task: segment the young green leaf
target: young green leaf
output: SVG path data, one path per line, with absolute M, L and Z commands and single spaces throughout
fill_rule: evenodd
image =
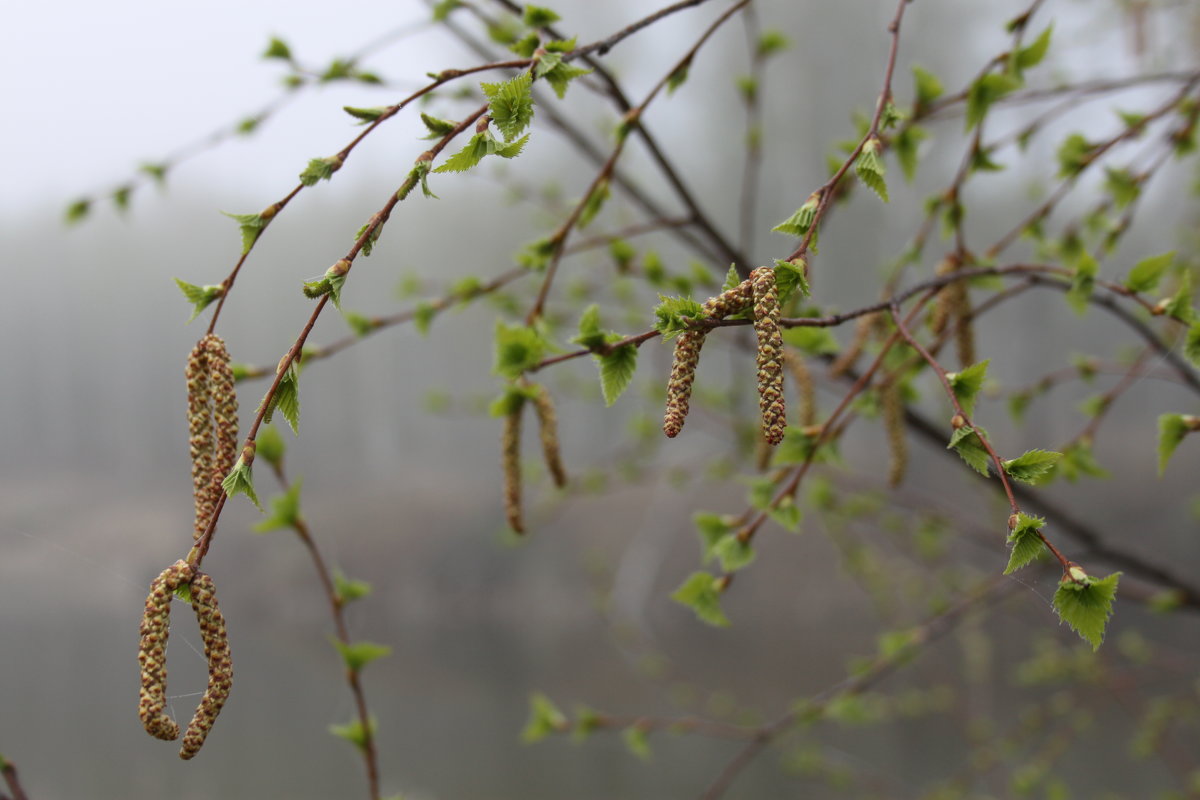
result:
M 622 740 L 626 747 L 634 756 L 643 761 L 651 761 L 652 753 L 648 741 L 648 732 L 641 726 L 635 724 L 625 728 L 621 735 Z
M 528 720 L 521 734 L 521 740 L 527 744 L 539 741 L 552 734 L 565 731 L 571 727 L 568 719 L 547 696 L 540 692 L 536 692 L 530 695 L 530 711 Z
M 294 360 L 288 367 L 270 400 L 264 418 L 265 422 L 270 423 L 276 410 L 280 411 L 292 429 L 294 433 L 298 435 L 298 424 L 300 409 L 298 393 L 298 381 L 299 371 Z
M 527 244 L 514 256 L 516 263 L 528 270 L 538 272 L 544 271 L 547 267 L 562 240 L 554 237 L 543 237 Z
M 188 322 L 192 321 L 209 305 L 224 294 L 224 289 L 222 285 L 213 285 L 197 286 L 175 278 L 175 282 L 185 297 L 193 306 L 193 312 Z
M 548 8 L 531 5 L 526 5 L 523 14 L 523 20 L 526 26 L 533 28 L 542 28 L 554 24 L 562 19 L 556 12 Z
M 1183 350 L 1185 355 L 1195 366 L 1200 367 L 1200 321 L 1194 321 L 1190 326 L 1184 339 Z
M 361 750 L 365 751 L 370 740 L 374 737 L 377 726 L 376 720 L 371 716 L 365 729 L 360 720 L 356 718 L 345 724 L 332 724 L 328 727 L 330 733 L 351 743 Z
M 581 316 L 578 328 L 579 334 L 570 341 L 590 350 L 598 349 L 606 343 L 606 336 L 601 327 L 600 320 L 599 305 L 593 303 L 586 308 Z
M 1007 539 L 1008 544 L 1011 545 L 1010 558 L 1003 574 L 1010 574 L 1025 566 L 1039 557 L 1044 551 L 1044 545 L 1039 533 L 1046 523 L 1044 519 L 1027 515 L 1019 512 Z
M 1059 177 L 1072 177 L 1082 171 L 1091 161 L 1097 146 L 1081 134 L 1075 133 L 1066 138 L 1058 149 L 1057 156 L 1060 168 Z
M 375 121 L 391 110 L 391 106 L 376 106 L 373 108 L 358 108 L 354 106 L 342 106 L 342 110 L 364 124 Z
M 856 174 L 862 182 L 870 188 L 885 202 L 889 201 L 887 186 L 884 178 L 885 168 L 880 155 L 882 145 L 878 137 L 872 137 L 864 145 L 855 163 Z
M 1174 295 L 1168 300 L 1162 303 L 1163 314 L 1190 323 L 1195 313 L 1192 307 L 1192 292 L 1191 271 L 1184 271 L 1182 275 L 1179 287 Z
M 348 644 L 331 637 L 331 642 L 340 653 L 348 670 L 358 673 L 368 664 L 375 660 L 390 655 L 392 647 L 367 641 L 354 642 Z
M 793 261 L 786 261 L 779 259 L 775 259 L 774 264 L 775 278 L 778 295 L 778 301 L 781 306 L 789 300 L 795 292 L 799 291 L 800 297 L 807 298 L 812 294 L 807 279 L 807 265 L 803 259 L 798 258 Z
M 540 335 L 534 328 L 522 326 L 507 326 L 501 321 L 497 321 L 495 332 L 495 349 L 494 372 L 504 377 L 517 378 L 526 370 L 535 366 L 542 360 L 545 349 L 545 344 Z
M 1021 87 L 1024 83 L 1018 78 L 1009 74 L 993 72 L 983 75 L 971 85 L 968 91 L 966 117 L 966 130 L 971 130 L 983 120 L 993 103 Z
M 508 144 L 502 144 L 488 131 L 475 134 L 461 150 L 448 158 L 443 164 L 432 171 L 436 173 L 455 172 L 466 172 L 475 166 L 487 155 L 497 155 L 503 158 L 510 159 L 519 155 L 529 139 L 528 135 Z
M 1099 478 L 1108 478 L 1111 474 L 1096 461 L 1090 443 L 1078 441 L 1064 450 L 1062 459 L 1055 468 L 1055 475 L 1060 474 L 1068 481 L 1074 483 L 1083 475 Z
M 693 515 L 693 522 L 696 527 L 698 535 L 701 541 L 702 562 L 706 564 L 710 562 L 714 556 L 714 549 L 718 542 L 732 532 L 732 526 L 728 517 L 708 512 L 698 512 Z
M 341 168 L 343 161 L 338 155 L 332 157 L 311 159 L 299 176 L 300 182 L 305 186 L 312 186 L 322 180 L 329 180 L 335 172 Z
M 1086 575 L 1077 567 L 1073 567 L 1070 573 L 1078 573 L 1083 577 L 1077 578 L 1073 575 L 1064 576 L 1053 598 L 1053 605 L 1061 620 L 1066 623 L 1097 650 L 1103 641 L 1108 620 L 1112 614 L 1112 608 L 1121 573 L 1114 573 L 1102 579 L 1096 579 Z
M 1200 417 L 1178 414 L 1164 414 L 1159 417 L 1158 423 L 1159 431 L 1158 443 L 1159 465 L 1159 475 L 1162 476 L 1171 457 L 1183 438 L 1190 432 L 1200 430 Z
M 685 581 L 671 596 L 675 601 L 692 609 L 699 619 L 711 625 L 721 627 L 728 626 L 730 622 L 720 607 L 720 591 L 717 586 L 720 579 L 706 572 L 697 572 L 689 576 Z
M 1141 181 L 1128 169 L 1112 167 L 1105 167 L 1105 191 L 1111 196 L 1115 208 L 1122 209 L 1138 199 L 1141 192 Z
M 227 496 L 231 498 L 238 494 L 244 494 L 262 511 L 262 507 L 256 495 L 253 484 L 252 461 L 248 462 L 244 454 L 238 458 L 229 474 L 222 480 L 222 486 Z
M 687 329 L 686 320 L 700 319 L 705 316 L 701 305 L 690 298 L 678 297 L 669 297 L 660 295 L 660 303 L 655 309 L 655 328 L 667 339 Z
M 235 220 L 239 225 L 242 241 L 242 255 L 248 253 L 269 221 L 259 214 L 234 214 L 226 212 L 220 212 Z
M 818 194 L 813 193 L 800 208 L 787 219 L 772 228 L 772 232 L 780 232 L 797 238 L 801 238 L 806 235 L 814 220 L 820 201 Z
M 1001 462 L 1008 475 L 1016 480 L 1033 485 L 1044 483 L 1053 475 L 1054 467 L 1062 458 L 1062 454 L 1057 452 L 1034 449 L 1026 452 L 1019 457 Z
M 672 95 L 678 87 L 684 84 L 687 80 L 692 59 L 688 59 L 676 67 L 676 69 L 668 76 L 666 87 L 668 96 Z
M 285 454 L 286 445 L 282 436 L 274 425 L 268 425 L 260 429 L 256 439 L 256 458 L 262 458 L 273 466 L 277 467 L 281 465 Z
M 262 533 L 294 527 L 300 519 L 299 501 L 301 485 L 301 481 L 295 480 L 285 493 L 271 498 L 271 515 L 252 526 L 254 531 Z
M 333 574 L 333 579 L 337 601 L 342 605 L 368 596 L 372 590 L 371 584 L 365 581 L 347 578 L 339 569 L 334 569 Z
M 539 56 L 535 71 L 537 77 L 545 80 L 551 87 L 559 99 L 563 99 L 571 81 L 591 73 L 592 70 L 574 66 L 564 61 L 562 55 L 557 52 L 546 52 Z
M 982 475 L 988 476 L 991 459 L 976 430 L 968 426 L 964 426 L 954 431 L 947 449 L 954 449 L 966 463 Z
M 370 334 L 373 330 L 379 326 L 379 320 L 354 312 L 347 311 L 343 313 L 343 318 L 357 338 L 362 338 Z
M 532 76 L 528 73 L 523 73 L 517 77 L 504 83 L 482 83 L 481 87 L 489 101 L 489 112 L 492 120 L 502 133 L 506 141 L 511 141 L 529 125 L 533 117 L 533 101 L 531 93 Z
M 1148 292 L 1157 288 L 1160 280 L 1175 258 L 1175 250 L 1165 253 L 1145 258 L 1138 262 L 1131 270 L 1124 283 L 1126 287 L 1135 292 Z
M 749 542 L 741 541 L 733 532 L 722 537 L 713 546 L 712 553 L 718 560 L 724 572 L 733 572 L 739 570 L 749 565 L 755 560 L 756 554 Z
M 922 141 L 928 138 L 928 132 L 920 126 L 910 125 L 895 135 L 892 141 L 892 149 L 895 154 L 907 182 L 912 183 L 919 163 L 919 147 Z
M 967 415 L 971 415 L 974 410 L 976 399 L 984 384 L 990 359 L 970 366 L 958 372 L 948 373 L 946 377 L 957 400 Z
M 791 41 L 783 32 L 776 29 L 771 29 L 761 32 L 756 47 L 756 57 L 761 58 L 766 58 L 788 49 L 791 45 Z
M 636 345 L 628 344 L 614 349 L 609 354 L 597 354 L 593 357 L 599 362 L 601 386 L 606 406 L 612 406 L 628 386 L 636 370 L 638 354 Z
M 1018 70 L 1031 68 L 1039 64 L 1044 58 L 1049 49 L 1054 25 L 1050 24 L 1037 38 L 1033 43 L 1016 51 L 1015 64 Z
M 918 109 L 922 109 L 930 104 L 943 94 L 944 88 L 939 78 L 927 70 L 917 65 L 913 65 L 915 104 Z
M 586 228 L 603 207 L 610 194 L 609 181 L 605 179 L 589 194 L 580 212 L 577 223 L 578 229 L 582 230 Z

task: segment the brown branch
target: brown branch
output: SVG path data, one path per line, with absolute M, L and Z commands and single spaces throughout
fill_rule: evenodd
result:
M 12 796 L 10 800 L 28 800 L 28 796 L 20 783 L 16 769 L 12 762 L 0 757 L 0 775 L 2 775 Z

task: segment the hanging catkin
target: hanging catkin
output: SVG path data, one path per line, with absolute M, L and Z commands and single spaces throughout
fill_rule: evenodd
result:
M 521 497 L 521 475 L 520 452 L 521 418 L 524 404 L 523 399 L 515 399 L 505 417 L 501 443 L 504 484 L 504 501 L 507 520 L 512 530 L 518 533 L 524 533 Z
M 189 437 L 195 504 L 194 538 L 199 539 L 206 529 L 222 493 L 221 483 L 234 464 L 237 452 L 238 407 L 229 354 L 222 339 L 214 334 L 208 334 L 200 340 L 189 355 L 185 375 L 187 380 Z
M 672 368 L 667 387 L 667 398 L 663 429 L 666 437 L 673 438 L 681 431 L 690 408 L 690 399 L 700 353 L 706 334 L 705 330 L 688 330 L 679 334 L 676 340 Z M 720 319 L 746 310 L 751 306 L 753 299 L 750 281 L 746 281 L 705 302 L 702 307 L 703 318 Z
M 784 363 L 788 368 L 796 385 L 799 402 L 798 422 L 801 427 L 805 427 L 815 425 L 817 416 L 815 381 L 806 361 L 803 357 L 792 350 L 784 349 Z
M 179 756 L 185 760 L 193 758 L 199 751 L 229 695 L 232 684 L 232 661 L 225 620 L 218 606 L 215 594 L 215 586 L 210 576 L 204 573 L 196 573 L 191 583 L 192 606 L 198 622 L 208 666 L 208 686 L 184 735 Z
M 141 685 L 139 697 L 139 716 L 145 729 L 150 735 L 160 739 L 173 740 L 179 736 L 179 726 L 165 713 L 167 672 L 166 663 L 166 652 L 169 630 L 170 607 L 175 589 L 191 580 L 193 571 L 186 561 L 180 560 L 166 569 L 152 581 L 140 627 L 139 657 Z
M 891 379 L 880 388 L 882 413 L 890 454 L 888 481 L 890 486 L 897 487 L 903 480 L 907 466 L 908 456 L 904 414 L 903 388 L 899 379 Z
M 539 430 L 546 466 L 556 486 L 560 488 L 565 487 L 567 478 L 561 458 L 558 436 L 557 418 L 552 398 L 544 387 L 537 385 L 533 398 L 534 407 L 539 423 Z
M 782 441 L 786 426 L 786 411 L 783 392 L 783 344 L 779 321 L 780 312 L 774 268 L 763 267 L 752 272 L 750 279 L 753 291 L 754 325 L 758 340 L 757 359 L 757 375 L 763 435 L 768 444 L 775 445 Z

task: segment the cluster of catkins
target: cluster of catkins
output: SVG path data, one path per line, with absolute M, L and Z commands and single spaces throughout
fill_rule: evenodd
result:
M 780 326 L 780 306 L 774 268 L 762 267 L 753 271 L 748 279 L 702 304 L 703 318 L 717 320 L 751 310 L 757 338 L 757 380 L 764 440 L 774 446 L 783 440 L 786 424 L 786 418 L 783 384 L 784 351 Z M 683 332 L 677 337 L 672 368 L 667 388 L 667 399 L 663 430 L 667 437 L 676 437 L 681 430 L 689 410 L 690 398 L 700 353 L 706 333 L 706 329 L 691 329 Z
M 179 725 L 166 714 L 166 653 L 172 596 L 177 592 L 189 595 L 199 626 L 208 664 L 208 686 L 184 736 L 179 756 L 185 760 L 196 756 L 227 698 L 232 684 L 232 665 L 225 621 L 218 607 L 212 578 L 187 561 L 181 560 L 164 570 L 151 584 L 140 628 L 139 664 L 142 672 L 138 714 L 147 732 L 156 738 L 172 741 L 179 737 Z M 230 358 L 222 338 L 210 333 L 201 339 L 189 355 L 185 372 L 187 382 L 189 437 L 195 505 L 194 533 L 196 565 L 208 546 L 200 541 L 211 522 L 223 490 L 221 483 L 233 466 L 237 451 L 238 409 Z
M 168 638 L 171 600 L 176 591 L 186 586 L 190 592 L 192 606 L 198 621 L 208 665 L 208 686 L 184 736 L 179 756 L 186 760 L 195 756 L 203 744 L 229 694 L 232 683 L 232 664 L 225 621 L 219 609 L 212 578 L 181 559 L 162 572 L 151 584 L 140 628 L 139 662 L 141 667 L 141 687 L 139 699 L 139 716 L 149 735 L 165 740 L 174 740 L 179 737 L 179 725 L 166 714 L 166 647 Z
M 502 434 L 501 446 L 504 481 L 504 501 L 507 521 L 512 530 L 518 533 L 524 533 L 521 481 L 520 446 L 522 416 L 526 401 L 532 402 L 539 424 L 540 436 L 545 464 L 556 486 L 562 488 L 567 484 L 567 478 L 560 453 L 556 412 L 550 394 L 541 385 L 531 385 L 516 388 L 509 393 Z

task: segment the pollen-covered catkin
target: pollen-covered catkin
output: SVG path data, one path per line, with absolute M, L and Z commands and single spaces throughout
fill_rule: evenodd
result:
M 225 620 L 218 606 L 215 594 L 215 586 L 210 576 L 205 573 L 197 573 L 191 581 L 192 604 L 198 623 L 208 664 L 208 685 L 197 709 L 184 735 L 179 756 L 185 760 L 190 759 L 198 753 L 229 695 L 232 684 L 232 662 Z
M 775 445 L 783 440 L 786 424 L 786 411 L 783 392 L 783 344 L 779 321 L 780 312 L 774 268 L 762 267 L 751 273 L 754 309 L 754 326 L 758 341 L 757 358 L 759 395 L 763 435 L 768 444 Z
M 544 387 L 538 386 L 533 398 L 534 407 L 539 423 L 539 430 L 546 466 L 556 486 L 560 488 L 565 487 L 567 480 L 566 472 L 562 463 L 559 444 L 556 411 L 551 397 Z
M 213 416 L 215 423 L 215 444 L 208 501 L 214 509 L 223 492 L 222 482 L 234 465 L 239 451 L 238 432 L 238 406 L 234 378 L 230 364 L 230 356 L 223 339 L 211 333 L 205 340 L 208 352 L 209 384 L 212 400 Z
M 207 338 L 199 341 L 189 355 L 185 371 L 187 385 L 189 440 L 195 503 L 195 526 L 194 539 L 202 535 L 211 511 L 208 500 L 209 489 L 213 468 L 213 426 L 207 353 Z
M 890 451 L 888 482 L 892 488 L 899 486 L 903 480 L 907 468 L 908 456 L 904 414 L 903 388 L 898 380 L 891 380 L 880 388 L 881 395 L 882 415 Z
M 141 682 L 139 697 L 139 716 L 146 731 L 157 739 L 174 740 L 180 735 L 178 725 L 165 713 L 167 672 L 166 665 L 166 649 L 169 631 L 170 606 L 175 589 L 191 580 L 193 571 L 186 561 L 180 560 L 166 569 L 151 583 L 140 627 L 139 659 Z
M 524 533 L 521 498 L 521 475 L 520 452 L 521 418 L 524 402 L 514 402 L 505 417 L 501 442 L 504 485 L 504 503 L 508 525 L 517 533 Z
M 673 362 L 667 388 L 667 398 L 663 429 L 666 436 L 672 438 L 678 435 L 682 428 L 690 408 L 690 397 L 694 383 L 695 373 L 706 333 L 704 330 L 690 330 L 680 333 L 676 340 Z M 752 291 L 750 281 L 746 280 L 721 294 L 706 301 L 702 307 L 705 318 L 720 319 L 744 311 L 752 304 Z

